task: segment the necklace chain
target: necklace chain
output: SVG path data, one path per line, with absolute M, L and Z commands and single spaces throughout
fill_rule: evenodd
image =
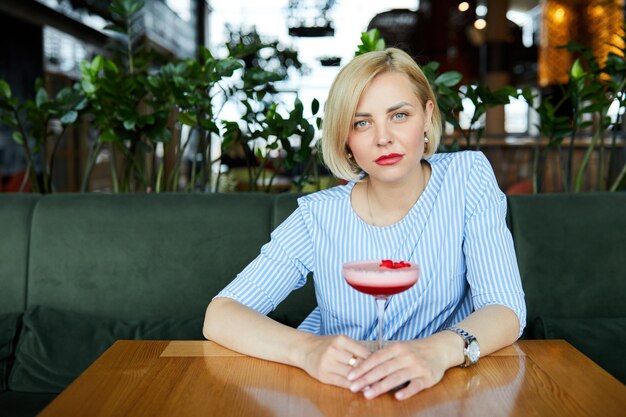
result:
M 372 210 L 370 201 L 369 190 L 369 185 L 370 181 L 369 176 L 365 184 L 366 188 L 366 198 L 368 210 L 368 214 L 370 218 L 372 227 L 373 226 L 377 226 Z M 425 180 L 423 176 L 422 179 L 422 190 L 419 195 L 421 195 L 425 189 Z

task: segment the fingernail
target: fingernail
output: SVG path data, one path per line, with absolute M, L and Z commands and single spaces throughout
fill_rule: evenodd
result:
M 398 400 L 399 398 L 399 400 L 404 398 L 404 393 L 400 392 L 397 392 L 395 395 Z
M 368 399 L 370 399 L 374 397 L 374 393 L 373 390 L 369 389 L 368 388 L 365 392 L 364 390 L 364 396 Z
M 350 385 L 350 390 L 353 392 L 357 392 L 361 389 L 360 388 L 359 384 L 355 384 L 357 383 Z
M 350 372 L 347 377 L 348 380 L 350 381 L 354 380 L 356 375 L 355 374 L 354 372 Z

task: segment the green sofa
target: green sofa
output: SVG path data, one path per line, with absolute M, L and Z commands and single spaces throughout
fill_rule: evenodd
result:
M 114 195 L 92 194 L 62 194 L 43 196 L 24 194 L 0 194 L 0 416 L 34 416 L 116 339 L 202 339 L 201 326 L 206 305 L 257 253 L 272 231 L 297 206 L 297 195 L 237 193 L 233 194 L 136 194 Z M 625 362 L 621 354 L 626 343 L 626 263 L 626 193 L 570 194 L 510 197 L 508 221 L 514 238 L 528 306 L 528 327 L 523 337 L 567 339 L 619 379 L 626 381 Z M 316 305 L 311 283 L 296 291 L 272 314 L 275 319 L 295 327 Z

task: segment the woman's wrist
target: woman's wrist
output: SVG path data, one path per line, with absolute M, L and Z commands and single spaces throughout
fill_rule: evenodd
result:
M 304 365 L 307 356 L 310 349 L 310 345 L 316 337 L 314 334 L 303 331 L 295 330 L 295 332 L 288 349 L 288 358 L 289 364 L 302 369 Z
M 464 346 L 464 340 L 456 334 L 446 330 L 433 334 L 430 338 L 432 343 L 436 344 L 437 351 L 440 352 L 441 359 L 446 369 L 452 368 L 461 364 L 464 362 L 464 356 L 463 352 Z

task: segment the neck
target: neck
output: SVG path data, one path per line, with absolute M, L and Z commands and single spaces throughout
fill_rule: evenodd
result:
M 369 222 L 373 225 L 378 226 L 384 226 L 392 224 L 402 219 L 410 210 L 415 204 L 424 191 L 429 175 L 429 170 L 426 164 L 422 164 L 420 169 L 416 171 L 416 175 L 401 182 L 395 183 L 383 183 L 379 181 L 373 180 L 370 177 L 366 180 L 365 189 L 369 218 Z

